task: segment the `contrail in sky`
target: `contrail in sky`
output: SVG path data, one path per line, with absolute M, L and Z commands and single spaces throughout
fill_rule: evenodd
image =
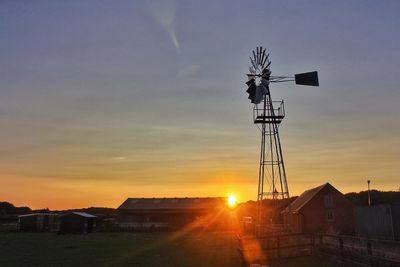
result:
M 166 31 L 174 45 L 178 53 L 180 53 L 180 46 L 178 40 L 176 36 L 174 23 L 175 21 L 175 0 L 152 0 L 147 2 L 147 6 L 150 14 Z

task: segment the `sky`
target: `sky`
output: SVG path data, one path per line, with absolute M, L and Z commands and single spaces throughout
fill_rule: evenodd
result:
M 299 86 L 289 83 L 271 85 L 273 99 L 284 99 L 286 114 L 280 130 L 290 195 L 298 195 L 306 189 L 329 182 L 343 192 L 366 190 L 366 179 L 371 179 L 372 188 L 383 190 L 399 190 L 400 126 L 400 64 L 400 1 L 191 1 L 6 1 L 0 1 L 0 201 L 8 201 L 20 206 L 57 209 L 96 206 L 117 207 L 128 197 L 192 197 L 237 195 L 239 202 L 256 198 L 257 191 L 260 133 L 252 121 L 252 105 L 247 98 L 246 84 L 250 52 L 261 44 L 270 54 L 272 75 L 283 75 L 318 70 L 320 87 Z

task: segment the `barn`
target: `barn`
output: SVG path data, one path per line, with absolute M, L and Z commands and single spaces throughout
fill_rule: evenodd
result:
M 328 233 L 335 234 L 354 233 L 355 224 L 354 219 L 354 206 L 345 196 L 329 183 L 319 186 L 308 190 L 304 192 L 287 207 L 283 212 L 284 223 L 285 227 L 289 232 L 296 233 Z
M 58 214 L 50 213 L 33 213 L 35 214 L 30 214 L 22 215 L 18 216 L 18 230 L 22 232 L 26 231 L 33 232 L 34 232 L 57 231 L 58 227 Z
M 60 226 L 59 233 L 89 233 L 93 232 L 93 231 L 95 227 L 95 220 L 97 217 L 93 215 L 83 212 L 70 212 L 72 213 L 65 214 L 60 216 Z
M 118 210 L 119 218 L 118 216 L 119 227 L 123 229 L 130 230 L 177 230 L 189 225 L 194 227 L 213 228 L 217 228 L 226 227 L 229 220 L 230 209 L 227 206 L 227 199 L 223 197 L 214 197 L 200 198 L 128 198 L 119 206 Z

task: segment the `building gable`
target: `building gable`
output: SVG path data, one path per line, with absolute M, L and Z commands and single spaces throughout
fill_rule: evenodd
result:
M 352 202 L 346 199 L 344 195 L 329 183 L 326 183 L 322 185 L 308 190 L 307 190 L 301 194 L 298 198 L 291 203 L 289 207 L 285 209 L 285 212 L 299 213 L 302 209 L 320 193 L 329 191 L 340 195 L 343 197 L 343 201 L 347 202 L 347 204 L 353 206 Z M 324 205 L 329 208 L 330 205 L 333 206 L 333 200 L 328 198 L 324 198 Z

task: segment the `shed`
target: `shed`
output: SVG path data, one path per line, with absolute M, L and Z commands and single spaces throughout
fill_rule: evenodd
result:
M 39 232 L 50 231 L 57 231 L 58 225 L 58 219 L 59 215 L 54 213 L 33 213 L 35 214 L 30 214 L 22 215 L 18 216 L 18 230 L 21 231 Z
M 95 225 L 95 220 L 96 216 L 83 212 L 70 212 L 72 213 L 65 214 L 60 216 L 60 228 L 59 232 L 62 233 L 89 233 L 93 232 Z
M 284 223 L 287 230 L 294 233 L 328 233 L 335 234 L 354 233 L 354 205 L 339 191 L 329 183 L 326 183 L 322 185 L 305 191 L 283 211 Z
M 394 204 L 384 204 L 368 206 L 361 206 L 357 207 L 355 211 L 356 227 L 356 231 L 359 236 L 375 239 L 392 240 L 400 241 L 400 203 L 396 203 Z

